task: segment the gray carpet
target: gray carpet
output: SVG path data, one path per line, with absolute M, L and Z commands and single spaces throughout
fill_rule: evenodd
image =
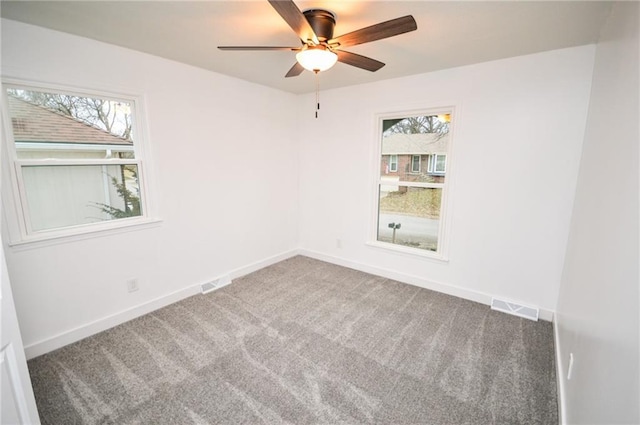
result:
M 486 306 L 300 256 L 252 273 L 213 293 L 190 298 L 28 362 L 42 424 L 283 424 L 558 424 L 552 324 L 530 321 L 492 311 Z

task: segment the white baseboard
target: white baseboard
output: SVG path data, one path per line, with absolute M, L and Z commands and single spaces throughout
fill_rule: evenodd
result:
M 473 290 L 454 285 L 427 279 L 417 276 L 377 267 L 336 257 L 311 250 L 300 249 L 299 254 L 334 264 L 350 268 L 390 279 L 454 296 L 476 302 L 490 306 L 492 297 L 497 296 Z M 553 311 L 543 309 L 539 309 L 539 319 L 547 321 L 552 321 L 553 317 Z
M 225 272 L 222 276 L 227 274 L 231 276 L 232 280 L 238 278 L 266 267 L 293 257 L 300 254 L 300 252 L 297 248 L 271 257 L 266 258 L 262 260 L 231 270 L 226 273 Z
M 189 297 L 200 293 L 202 282 L 200 282 L 133 307 L 80 326 L 41 341 L 30 344 L 24 347 L 26 358 L 31 359 L 111 328 L 164 307 Z M 221 275 L 230 275 L 232 279 L 238 278 L 291 257 L 298 255 L 298 250 L 291 250 L 226 272 Z
M 406 283 L 487 305 L 491 304 L 492 295 L 449 284 L 438 282 L 420 277 L 395 271 L 372 266 L 304 249 L 295 249 L 225 272 L 211 280 L 214 280 L 222 276 L 228 275 L 235 279 L 297 255 L 303 255 L 323 261 Z M 31 359 L 111 328 L 181 300 L 200 293 L 203 282 L 199 282 L 120 312 L 105 317 L 64 332 L 49 338 L 25 346 L 25 352 L 27 359 Z M 553 312 L 548 310 L 540 309 L 540 319 L 548 321 L 553 320 Z
M 188 287 L 157 298 L 131 308 L 105 317 L 64 332 L 44 340 L 24 346 L 26 358 L 29 360 L 85 338 L 136 318 L 199 293 L 200 285 L 192 285 Z
M 565 374 L 564 368 L 561 357 L 561 349 L 559 336 L 558 317 L 556 314 L 553 321 L 553 327 L 555 351 L 556 374 L 557 386 L 558 411 L 559 425 L 567 424 L 566 415 L 564 378 Z

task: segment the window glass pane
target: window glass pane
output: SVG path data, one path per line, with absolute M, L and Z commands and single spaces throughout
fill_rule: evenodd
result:
M 137 165 L 66 165 L 64 166 L 22 166 L 24 184 L 32 230 L 37 231 L 100 222 L 141 215 L 138 175 Z
M 379 194 L 379 210 L 377 240 L 390 243 L 432 251 L 436 251 L 438 247 L 438 239 L 441 205 L 442 189 L 436 188 L 421 188 L 387 184 L 381 184 Z
M 438 173 L 444 173 L 446 169 L 446 155 L 438 155 L 436 158 L 436 167 L 435 171 Z
M 8 111 L 11 119 L 17 155 L 18 159 L 79 159 L 134 158 L 133 146 L 134 142 L 132 127 L 132 106 L 130 102 L 98 98 L 12 88 L 7 88 Z
M 420 172 L 421 166 L 420 161 L 421 157 L 417 155 L 413 155 L 412 158 L 412 172 Z
M 394 119 L 383 120 L 383 128 L 381 154 L 381 180 L 388 180 L 391 169 L 389 164 L 391 155 L 397 156 L 397 173 L 392 178 L 399 181 L 437 183 L 445 183 L 445 171 L 434 171 L 438 165 L 428 161 L 435 161 L 435 155 L 446 155 L 449 149 L 450 131 L 450 114 L 426 115 Z
M 389 158 L 389 171 L 393 172 L 397 172 L 398 160 L 397 155 L 390 155 Z

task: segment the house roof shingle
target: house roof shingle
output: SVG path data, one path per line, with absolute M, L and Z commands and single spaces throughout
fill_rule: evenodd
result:
M 450 134 L 441 135 L 433 133 L 424 133 L 420 134 L 393 134 L 383 138 L 382 143 L 382 155 L 412 154 L 416 155 L 435 154 L 446 154 L 448 150 L 448 146 Z
M 116 136 L 106 131 L 81 122 L 73 118 L 18 98 L 8 94 L 8 106 L 10 113 L 15 142 L 55 143 L 86 144 L 133 145 L 132 141 Z

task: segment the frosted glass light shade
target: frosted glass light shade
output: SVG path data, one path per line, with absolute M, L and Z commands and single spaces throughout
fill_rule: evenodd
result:
M 332 67 L 338 59 L 337 54 L 329 50 L 323 46 L 313 46 L 305 49 L 296 54 L 297 61 L 306 69 L 312 71 L 324 71 Z

